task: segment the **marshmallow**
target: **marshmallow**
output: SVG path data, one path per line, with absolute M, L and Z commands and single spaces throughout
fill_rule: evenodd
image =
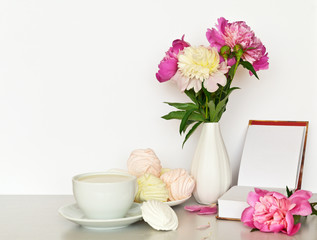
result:
M 141 202 L 149 200 L 157 200 L 162 202 L 166 202 L 169 196 L 168 191 L 166 187 L 166 184 L 159 178 L 151 174 L 147 173 L 137 179 L 138 185 L 138 191 L 136 195 L 135 200 L 137 202 Z
M 150 200 L 148 201 L 143 203 L 141 207 L 142 215 L 144 221 L 148 223 L 151 227 L 157 230 L 166 230 L 164 231 L 172 230 L 176 230 L 178 226 L 178 219 L 176 214 L 172 208 L 165 203 L 155 200 Z
M 184 199 L 190 197 L 194 189 L 195 185 L 195 180 L 183 169 L 174 169 L 172 170 L 167 172 L 161 175 L 161 180 L 166 183 L 167 188 L 169 193 L 169 199 L 170 201 L 174 201 Z
M 161 166 L 160 161 L 156 155 L 153 150 L 148 148 L 149 149 L 139 149 L 135 150 L 131 153 L 127 163 L 129 173 L 137 177 L 139 177 L 146 173 L 148 173 L 152 174 L 157 177 L 159 177 L 161 172 Z

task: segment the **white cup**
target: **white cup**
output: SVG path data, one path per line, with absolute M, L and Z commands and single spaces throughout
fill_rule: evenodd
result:
M 112 172 L 97 172 L 93 173 L 87 173 L 74 176 L 72 180 L 73 186 L 73 193 L 79 207 L 83 212 L 87 218 L 96 219 L 112 219 L 124 217 L 132 205 L 137 189 L 137 184 L 136 177 L 126 173 Z

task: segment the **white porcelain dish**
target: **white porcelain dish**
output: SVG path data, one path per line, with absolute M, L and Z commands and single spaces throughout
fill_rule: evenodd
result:
M 112 219 L 105 219 L 107 220 L 99 219 L 89 219 L 85 217 L 83 213 L 75 203 L 61 207 L 58 211 L 62 216 L 68 220 L 80 225 L 84 227 L 89 229 L 100 230 L 110 230 L 125 227 L 142 219 L 142 213 L 140 208 L 140 204 L 134 202 L 128 212 L 124 218 Z
M 172 207 L 172 206 L 176 206 L 183 203 L 188 200 L 191 196 L 188 197 L 184 199 L 174 201 L 170 201 L 166 202 L 167 204 L 168 205 Z

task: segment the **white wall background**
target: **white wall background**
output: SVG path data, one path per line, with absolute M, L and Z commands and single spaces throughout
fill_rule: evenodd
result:
M 316 1 L 275 0 L 259 1 L 250 0 L 206 1 L 165 0 L 161 1 L 137 0 L 104 1 L 70 0 L 45 1 L 37 0 L 2 0 L 0 4 L 0 194 L 60 194 L 71 193 L 71 177 L 77 173 L 106 170 L 112 168 L 126 168 L 126 161 L 132 149 L 152 147 L 165 167 L 182 167 L 189 170 L 199 131 L 181 148 L 183 138 L 178 135 L 179 121 L 165 121 L 159 117 L 173 109 L 163 104 L 164 101 L 187 101 L 171 83 L 160 84 L 155 77 L 157 66 L 174 39 L 182 36 L 193 45 L 208 44 L 205 35 L 206 29 L 214 27 L 218 17 L 224 16 L 231 21 L 243 20 L 247 22 L 266 46 L 270 56 L 270 70 L 259 72 L 260 82 L 241 69 L 236 76 L 234 84 L 242 89 L 232 94 L 227 110 L 221 121 L 222 130 L 232 164 L 234 181 L 236 181 L 248 119 L 305 120 L 310 121 L 303 187 L 317 193 L 317 147 L 317 116 L 316 101 L 317 79 L 316 74 L 317 6 Z

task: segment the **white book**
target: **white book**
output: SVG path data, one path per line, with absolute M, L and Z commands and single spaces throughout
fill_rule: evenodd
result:
M 238 179 L 238 185 L 231 188 L 222 196 L 218 200 L 218 218 L 225 219 L 239 220 L 244 209 L 248 207 L 247 198 L 249 192 L 254 191 L 254 187 L 265 189 L 271 191 L 275 191 L 286 194 L 286 185 L 291 189 L 296 189 L 301 187 L 301 183 L 306 142 L 308 126 L 308 122 L 272 121 L 257 121 L 251 120 L 249 123 L 240 165 L 240 169 Z
M 244 209 L 245 209 L 250 206 L 247 202 L 247 197 L 249 193 L 249 192 L 254 191 L 254 187 L 248 186 L 233 186 L 220 198 L 218 200 L 218 218 L 221 218 L 231 220 L 239 220 Z M 286 189 L 284 188 L 269 188 L 263 187 L 265 188 L 260 188 L 270 191 L 275 191 L 281 193 L 285 195 L 286 193 Z

